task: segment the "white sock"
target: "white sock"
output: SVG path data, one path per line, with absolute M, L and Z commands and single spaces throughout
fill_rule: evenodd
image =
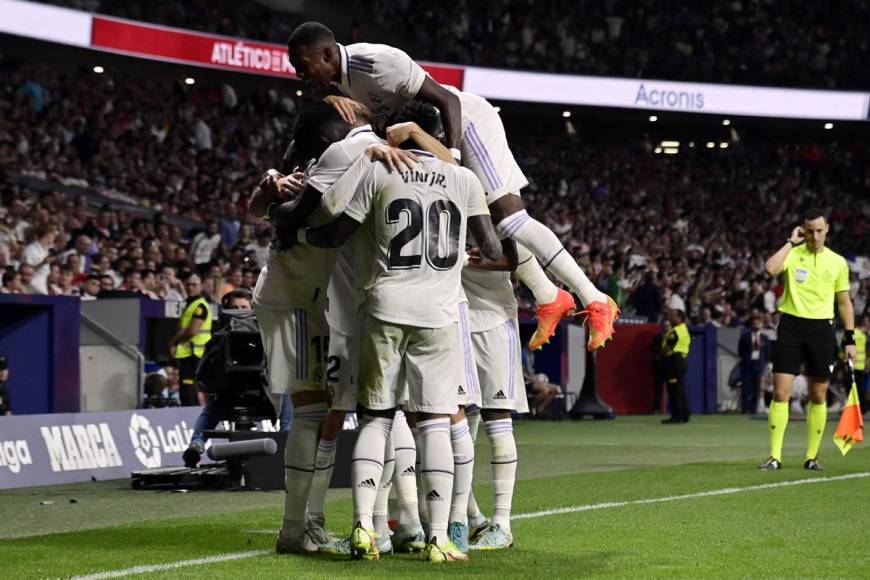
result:
M 523 210 L 507 217 L 496 226 L 500 235 L 510 237 L 530 250 L 546 269 L 550 270 L 558 279 L 570 287 L 579 297 L 585 306 L 594 301 L 606 301 L 606 295 L 596 288 L 577 264 L 573 257 L 568 254 L 555 234 L 544 225 L 530 216 Z
M 430 520 L 428 541 L 435 539 L 440 546 L 448 540 L 447 531 L 453 485 L 453 460 L 450 435 L 450 423 L 447 417 L 417 422 L 417 428 L 419 432 L 420 452 L 422 456 L 421 469 L 423 487 Z
M 491 442 L 492 449 L 491 467 L 492 471 L 493 509 L 492 523 L 501 525 L 506 532 L 510 533 L 510 516 L 518 456 L 514 437 L 512 420 L 511 418 L 485 422 L 484 425 Z
M 359 522 L 365 530 L 374 530 L 373 514 L 374 507 L 384 468 L 385 447 L 391 431 L 392 419 L 364 416 L 354 450 L 351 467 L 351 480 L 354 509 L 354 523 Z
M 467 420 L 463 420 L 450 426 L 451 443 L 453 453 L 454 469 L 453 489 L 449 522 L 458 522 L 467 524 L 468 497 L 471 489 L 474 465 L 474 444 L 471 437 Z
M 427 503 L 425 499 L 425 493 L 422 475 L 422 469 L 421 465 L 422 461 L 421 440 L 420 433 L 418 427 L 410 428 L 415 442 L 416 453 L 415 466 L 416 479 L 415 483 L 418 502 L 418 516 L 421 523 L 427 525 L 430 521 Z
M 476 501 L 472 487 L 469 491 L 467 514 L 469 524 L 476 524 L 485 519 Z M 476 443 L 479 426 L 481 422 L 481 413 L 479 409 L 475 409 L 470 412 L 467 407 L 466 412 L 466 418 L 468 422 L 470 435 L 471 435 L 472 441 Z
M 293 421 L 287 435 L 285 450 L 285 501 L 282 530 L 285 537 L 293 538 L 303 533 L 306 528 L 306 509 L 314 475 L 319 433 L 327 412 L 327 407 L 324 402 L 295 408 Z
M 315 463 L 315 470 L 309 495 L 308 508 L 310 518 L 319 525 L 324 527 L 325 521 L 324 504 L 334 468 L 337 440 L 328 441 L 321 438 L 318 445 Z
M 523 245 L 517 243 L 518 264 L 515 270 L 516 277 L 531 290 L 534 296 L 535 300 L 538 304 L 547 304 L 552 302 L 556 299 L 558 289 L 547 276 L 545 272 L 532 253 Z
M 413 435 L 401 410 L 396 412 L 392 433 L 395 451 L 395 468 L 393 478 L 398 511 L 397 518 L 400 525 L 405 526 L 420 526 L 419 516 L 416 478 L 417 472 L 415 465 L 417 454 Z
M 373 520 L 375 532 L 380 536 L 384 536 L 389 537 L 390 533 L 388 522 L 389 516 L 389 509 L 388 509 L 390 490 L 391 490 L 395 464 L 395 453 L 392 434 L 387 440 L 384 452 L 384 466 L 373 510 Z

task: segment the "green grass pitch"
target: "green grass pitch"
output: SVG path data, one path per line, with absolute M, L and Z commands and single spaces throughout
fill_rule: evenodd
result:
M 767 422 L 732 416 L 695 417 L 687 426 L 662 426 L 656 417 L 620 417 L 614 421 L 570 423 L 518 422 L 516 432 L 521 460 L 513 512 L 524 515 L 556 508 L 587 507 L 582 510 L 514 521 L 515 547 L 506 551 L 472 554 L 470 562 L 432 565 L 410 556 L 384 556 L 380 562 L 335 561 L 274 554 L 274 533 L 281 519 L 282 492 L 178 492 L 132 491 L 127 480 L 0 491 L 0 559 L 4 579 L 55 578 L 104 573 L 101 577 L 136 576 L 175 578 L 324 578 L 439 577 L 472 574 L 488 577 L 567 578 L 589 577 L 870 578 L 870 450 L 860 445 L 843 458 L 831 442 L 835 419 L 829 421 L 820 459 L 826 470 L 815 474 L 802 470 L 806 423 L 792 421 L 786 439 L 784 470 L 765 474 L 754 469 L 767 452 Z M 328 496 L 328 527 L 339 534 L 350 531 L 351 503 L 348 490 L 335 490 Z M 475 491 L 482 507 L 489 508 L 488 441 L 482 432 L 478 444 Z M 240 559 L 179 565 L 184 561 L 233 555 Z M 806 479 L 820 479 L 799 485 L 779 485 Z M 726 494 L 726 488 L 750 488 Z

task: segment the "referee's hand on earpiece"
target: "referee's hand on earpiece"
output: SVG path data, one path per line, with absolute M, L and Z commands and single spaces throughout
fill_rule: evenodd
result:
M 800 226 L 796 226 L 793 230 L 788 240 L 794 245 L 802 244 L 805 240 L 804 229 Z

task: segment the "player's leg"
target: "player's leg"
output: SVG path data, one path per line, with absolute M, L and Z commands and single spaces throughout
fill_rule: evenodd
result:
M 805 357 L 802 337 L 798 319 L 788 315 L 783 315 L 778 326 L 778 336 L 773 352 L 773 392 L 768 415 L 770 446 L 770 455 L 767 461 L 760 465 L 761 469 L 770 470 L 781 469 L 783 439 L 789 418 L 789 403 L 795 376 L 799 374 Z
M 612 300 L 596 288 L 576 262 L 566 251 L 556 235 L 545 225 L 528 215 L 518 192 L 528 184 L 508 147 L 504 129 L 498 114 L 488 103 L 483 102 L 469 113 L 474 120 L 466 127 L 462 143 L 463 163 L 478 175 L 487 193 L 487 200 L 500 235 L 511 238 L 529 250 L 545 268 L 549 270 L 579 296 L 587 310 L 591 329 L 589 348 L 594 349 L 601 347 L 613 334 L 612 322 L 618 315 L 618 310 Z
M 330 403 L 330 408 L 322 428 L 315 464 L 315 472 L 308 507 L 309 514 L 316 527 L 322 529 L 325 524 L 324 504 L 334 468 L 338 436 L 343 426 L 347 414 L 356 410 L 356 377 L 358 370 L 358 335 L 350 336 L 330 327 L 330 337 L 325 376 Z
M 518 262 L 515 274 L 520 281 L 532 290 L 537 305 L 536 314 L 538 325 L 529 342 L 529 348 L 533 350 L 539 349 L 551 339 L 561 318 L 570 314 L 575 309 L 575 303 L 570 294 L 558 288 L 552 283 L 535 257 L 523 244 L 517 244 Z
M 468 525 L 469 530 L 468 535 L 470 542 L 479 536 L 486 528 L 489 522 L 481 511 L 474 494 L 473 486 L 469 493 L 467 513 Z M 481 414 L 479 406 L 476 405 L 471 407 L 466 407 L 466 416 L 472 441 L 476 445 L 478 433 L 481 422 Z
M 462 348 L 458 342 L 456 325 L 446 327 L 435 329 L 413 328 L 406 352 L 405 365 L 408 387 L 409 409 L 416 412 L 419 437 L 418 451 L 421 456 L 421 475 L 430 522 L 427 538 L 427 545 L 423 553 L 424 559 L 438 562 L 468 559 L 448 538 L 448 522 L 450 514 L 454 479 L 454 466 L 450 428 L 450 417 L 458 412 L 456 385 L 464 381 Z
M 506 548 L 513 545 L 510 518 L 518 458 L 513 429 L 512 412 L 520 409 L 520 400 L 525 398 L 521 365 L 521 356 L 517 320 L 511 319 L 490 330 L 472 334 L 482 395 L 482 417 L 487 435 L 491 445 L 491 468 L 493 503 L 493 515 L 490 525 L 471 543 L 471 549 L 486 550 Z
M 474 465 L 474 444 L 464 410 L 467 405 L 480 405 L 480 389 L 471 337 L 467 302 L 461 302 L 459 306 L 459 323 L 456 327 L 463 357 L 462 380 L 459 384 L 457 398 L 460 407 L 458 413 L 452 416 L 450 431 L 454 462 L 454 475 L 448 534 L 451 541 L 464 553 L 468 548 L 468 527 L 467 514 L 468 502 L 472 484 Z
M 809 376 L 809 403 L 807 409 L 807 449 L 805 459 L 805 468 L 812 470 L 822 470 L 817 461 L 821 441 L 825 430 L 827 419 L 827 397 L 829 382 L 829 377 Z
M 374 528 L 377 538 L 377 546 L 380 554 L 388 553 L 393 551 L 393 545 L 391 541 L 391 533 L 388 522 L 389 518 L 389 510 L 388 505 L 395 467 L 395 451 L 392 431 L 387 440 L 384 451 L 384 466 L 373 510 L 373 518 Z
M 285 510 L 277 547 L 278 552 L 316 552 L 321 544 L 310 534 L 306 512 L 308 498 L 315 469 L 315 461 L 320 430 L 326 415 L 326 394 L 321 380 L 315 380 L 317 362 L 309 351 L 309 337 L 326 330 L 316 313 L 301 309 L 271 310 L 256 307 L 256 315 L 267 360 L 267 372 L 272 392 L 289 392 L 294 411 L 285 447 Z
M 425 546 L 425 536 L 422 529 L 418 509 L 417 482 L 416 484 L 417 471 L 415 464 L 417 460 L 417 451 L 413 436 L 405 414 L 402 410 L 397 410 L 395 417 L 392 431 L 395 454 L 395 467 L 393 482 L 396 492 L 398 512 L 397 516 L 398 524 L 394 535 L 393 544 L 396 551 L 421 551 Z

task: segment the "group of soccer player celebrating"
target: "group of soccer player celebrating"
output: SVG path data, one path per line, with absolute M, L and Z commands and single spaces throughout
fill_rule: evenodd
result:
M 469 551 L 509 548 L 513 543 L 510 514 L 518 458 L 511 413 L 527 411 L 521 365 L 516 303 L 510 279 L 511 271 L 532 290 L 537 302 L 538 327 L 529 344 L 534 350 L 548 341 L 562 317 L 578 313 L 571 294 L 556 287 L 542 270 L 544 266 L 580 298 L 589 328 L 589 350 L 601 348 L 613 336 L 617 305 L 591 283 L 554 234 L 525 211 L 519 192 L 528 183 L 510 151 L 498 112 L 484 98 L 435 83 L 405 52 L 383 44 L 340 45 L 326 26 L 310 21 L 298 27 L 288 41 L 289 58 L 302 81 L 329 90 L 331 96 L 301 111 L 281 172 L 270 169 L 251 198 L 251 213 L 273 220 L 278 238 L 254 290 L 254 307 L 260 324 L 272 390 L 290 393 L 295 411 L 285 450 L 286 505 L 276 548 L 279 553 L 349 553 L 354 558 L 375 560 L 388 551 L 420 552 L 424 560 L 438 562 L 466 560 Z M 355 518 L 350 539 L 339 541 L 325 531 L 324 501 L 335 462 L 336 442 L 347 412 L 359 412 L 361 425 L 350 465 Z M 482 515 L 471 492 L 475 440 L 481 420 L 491 444 L 493 512 L 489 520 Z M 388 529 L 388 498 L 395 485 L 396 531 Z M 373 118 L 385 128 L 383 139 L 372 127 Z

